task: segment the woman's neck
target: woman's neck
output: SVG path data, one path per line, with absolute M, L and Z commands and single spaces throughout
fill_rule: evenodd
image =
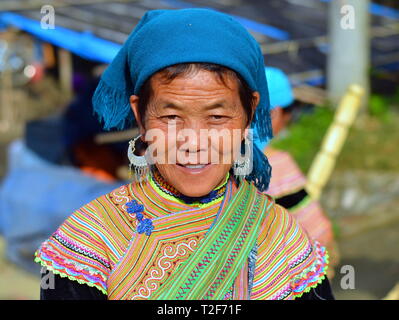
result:
M 178 200 L 182 201 L 187 204 L 193 204 L 195 203 L 204 204 L 212 202 L 218 199 L 222 199 L 226 190 L 226 186 L 230 178 L 230 174 L 228 173 L 221 183 L 207 194 L 203 196 L 197 197 L 192 197 L 184 195 L 166 181 L 159 172 L 158 170 L 154 169 L 152 172 L 152 178 L 151 178 L 159 190 L 169 195 L 174 197 Z

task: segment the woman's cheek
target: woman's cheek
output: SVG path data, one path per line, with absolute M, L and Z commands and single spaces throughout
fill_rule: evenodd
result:
M 242 133 L 242 129 L 237 129 L 229 130 L 225 129 L 225 133 L 217 138 L 219 139 L 212 138 L 210 139 L 211 149 L 210 147 L 211 153 L 211 162 L 215 164 L 232 164 L 239 154 L 241 147 Z
M 157 163 L 162 164 L 166 163 L 168 158 L 168 139 L 167 132 L 161 129 L 157 128 L 151 128 L 146 131 L 145 140 L 148 144 L 148 147 L 146 151 L 146 155 L 151 159 L 151 164 Z

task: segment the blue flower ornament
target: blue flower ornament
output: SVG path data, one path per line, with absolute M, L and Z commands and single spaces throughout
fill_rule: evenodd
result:
M 144 209 L 143 205 L 138 203 L 136 200 L 133 200 L 127 203 L 126 202 L 127 212 L 131 215 L 135 215 L 136 218 L 139 223 L 138 222 L 137 232 L 140 234 L 144 233 L 148 236 L 150 236 L 154 227 L 151 219 L 146 218 L 145 220 L 143 214 Z

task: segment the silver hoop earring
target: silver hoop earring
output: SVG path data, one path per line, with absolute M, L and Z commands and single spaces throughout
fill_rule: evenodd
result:
M 142 136 L 141 134 L 135 138 L 134 139 L 129 141 L 128 154 L 128 158 L 130 163 L 129 166 L 129 171 L 130 177 L 139 182 L 140 182 L 144 181 L 147 177 L 150 170 L 149 169 L 149 165 L 147 161 L 145 156 L 138 156 L 134 154 L 134 152 L 136 148 L 136 141 Z
M 252 172 L 253 165 L 252 161 L 253 159 L 252 154 L 253 150 L 252 149 L 252 144 L 250 140 L 246 138 L 244 142 L 245 151 L 243 156 L 241 155 L 240 159 L 234 161 L 233 168 L 233 173 L 237 180 L 242 180 Z

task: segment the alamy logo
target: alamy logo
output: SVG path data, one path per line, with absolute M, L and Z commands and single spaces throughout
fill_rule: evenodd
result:
M 44 267 L 41 268 L 41 273 L 42 275 L 40 285 L 41 289 L 45 290 L 49 289 L 53 289 L 55 288 L 55 284 L 54 273 L 48 270 Z
M 349 265 L 343 265 L 340 270 L 340 273 L 345 275 L 341 278 L 340 285 L 343 290 L 351 289 L 355 289 L 355 270 L 353 266 Z
M 41 28 L 44 29 L 55 29 L 55 10 L 53 6 L 49 5 L 45 5 L 41 7 L 41 14 L 43 15 L 41 19 Z
M 351 5 L 343 5 L 341 8 L 340 12 L 342 16 L 340 20 L 340 25 L 342 29 L 347 30 L 351 30 L 355 29 L 355 10 L 353 6 Z

